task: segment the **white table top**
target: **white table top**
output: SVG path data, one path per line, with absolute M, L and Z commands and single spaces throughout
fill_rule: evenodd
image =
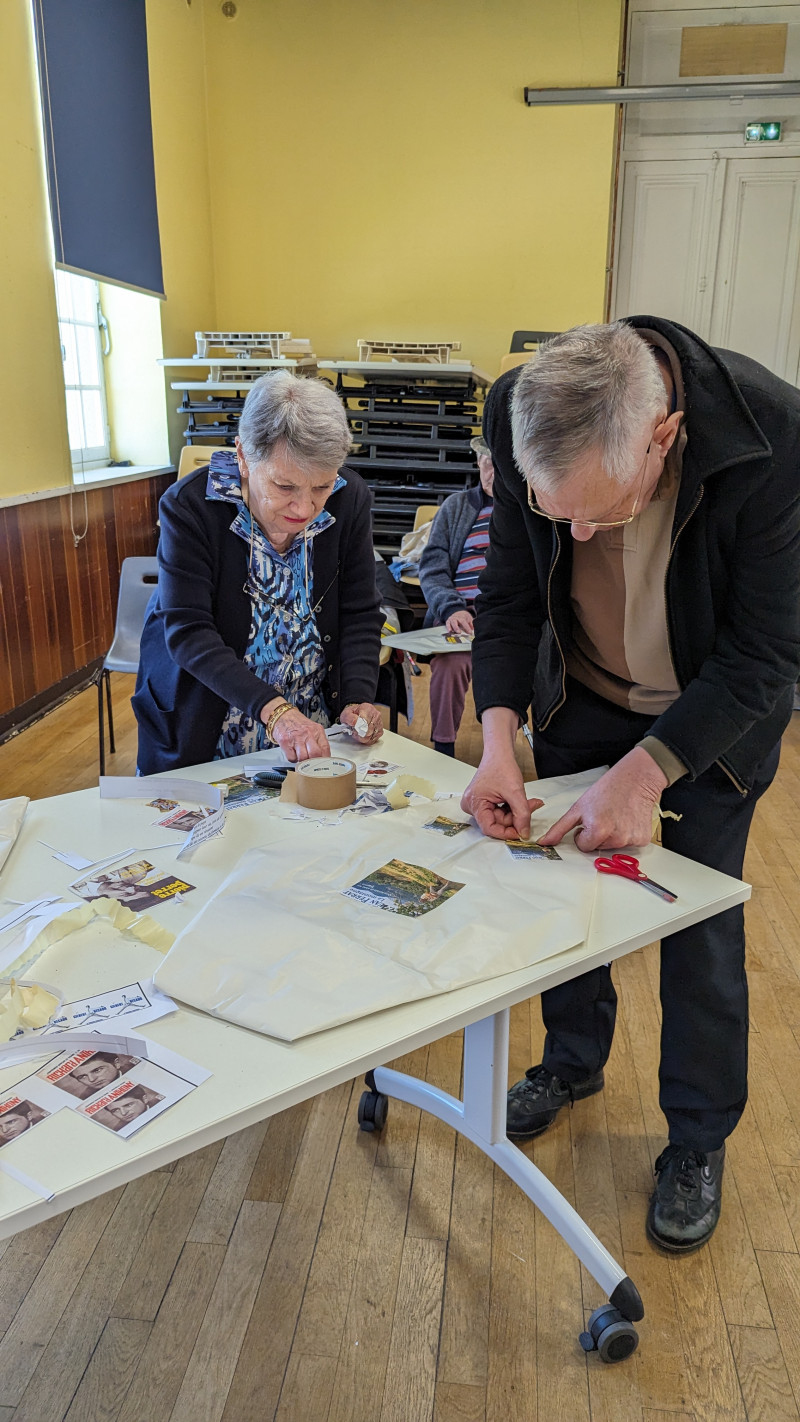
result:
M 413 1049 L 659 937 L 747 899 L 747 885 L 652 845 L 638 854 L 649 875 L 680 894 L 672 906 L 627 881 L 601 876 L 588 943 L 518 972 L 379 1013 L 288 1045 L 188 1009 L 140 1028 L 141 1034 L 212 1070 L 213 1076 L 185 1099 L 126 1141 L 65 1110 L 3 1148 L 2 1158 L 57 1192 L 49 1204 L 6 1176 L 0 1183 L 0 1238 L 26 1228 Z M 0 875 L 0 899 L 27 900 L 46 892 L 66 891 L 76 872 L 54 860 L 38 840 L 94 858 L 134 845 L 160 866 L 176 871 L 197 887 L 179 904 L 167 902 L 152 913 L 175 933 L 187 924 L 245 850 L 259 843 L 259 827 L 274 811 L 274 802 L 231 810 L 224 833 L 175 866 L 176 849 L 157 850 L 176 836 L 151 824 L 157 813 L 142 800 L 102 799 L 92 789 L 31 803 L 17 843 Z M 68 939 L 48 950 L 30 974 L 63 989 L 67 1001 L 152 975 L 161 957 L 152 949 L 98 932 L 98 950 L 71 950 Z M 387 731 L 377 753 L 432 781 L 441 789 L 463 790 L 472 768 Z M 183 770 L 179 776 L 208 781 L 237 773 L 244 762 L 232 760 Z M 297 838 L 299 855 L 317 827 L 304 821 L 286 821 L 286 833 Z M 37 1069 L 37 1062 L 0 1072 L 0 1091 Z M 346 753 L 359 761 L 376 756 L 376 749 L 348 748 Z M 398 852 L 402 852 L 402 812 L 397 812 Z

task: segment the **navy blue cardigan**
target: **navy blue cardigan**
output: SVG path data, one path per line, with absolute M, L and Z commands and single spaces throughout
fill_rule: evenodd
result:
M 131 702 L 139 725 L 138 768 L 143 775 L 212 760 L 228 705 L 234 705 L 257 718 L 266 702 L 283 693 L 256 676 L 243 662 L 251 620 L 251 602 L 246 590 L 248 548 L 243 540 L 229 531 L 237 512 L 236 504 L 206 499 L 207 466 L 171 486 L 160 500 L 159 581 L 145 620 L 136 690 Z M 359 475 L 344 468 L 340 471 L 347 484 L 328 499 L 326 506 L 336 523 L 315 537 L 313 547 L 313 606 L 328 664 L 323 693 L 334 718 L 347 703 L 374 700 L 377 684 L 382 620 L 376 588 L 369 491 Z

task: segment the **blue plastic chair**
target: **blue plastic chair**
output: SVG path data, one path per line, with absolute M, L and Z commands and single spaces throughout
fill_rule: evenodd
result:
M 122 562 L 114 637 L 111 647 L 105 658 L 97 682 L 98 694 L 99 742 L 100 776 L 105 775 L 105 738 L 103 689 L 105 684 L 110 754 L 115 753 L 115 744 L 110 679 L 111 671 L 136 675 L 138 670 L 141 638 L 147 606 L 158 580 L 158 565 L 156 557 L 129 557 Z

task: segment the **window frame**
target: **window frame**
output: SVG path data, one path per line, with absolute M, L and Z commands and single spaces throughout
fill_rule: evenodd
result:
M 56 299 L 62 362 L 70 455 L 73 472 L 108 467 L 111 457 L 110 434 L 105 378 L 104 352 L 100 336 L 103 320 L 98 283 L 95 279 L 59 268 L 55 272 Z M 83 392 L 95 392 L 99 394 L 104 441 L 101 445 L 72 445 L 70 430 L 70 394 L 77 393 L 80 399 L 81 421 L 85 428 Z M 77 333 L 79 329 L 92 331 L 99 382 L 95 383 L 81 380 Z M 90 285 L 95 312 L 94 321 L 74 313 L 71 287 L 64 288 L 64 279 L 69 283 L 78 281 Z M 67 381 L 67 350 L 65 344 L 64 327 L 72 327 L 77 381 Z

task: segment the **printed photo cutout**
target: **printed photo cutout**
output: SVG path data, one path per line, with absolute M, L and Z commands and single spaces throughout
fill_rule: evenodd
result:
M 560 861 L 561 857 L 553 846 L 544 846 L 530 842 L 518 840 L 508 840 L 505 845 L 513 858 L 520 859 L 543 859 Z
M 101 1101 L 84 1109 L 83 1114 L 89 1115 L 95 1123 L 102 1125 L 118 1134 L 132 1134 L 130 1127 L 136 1127 L 137 1123 L 145 1124 L 139 1119 L 165 1101 L 165 1097 L 150 1087 L 143 1084 L 134 1085 L 128 1082 L 117 1093 L 104 1096 Z
M 342 891 L 344 895 L 365 904 L 404 916 L 415 918 L 430 912 L 445 902 L 465 885 L 447 879 L 424 867 L 393 859 L 351 887 Z
M 87 901 L 105 897 L 114 898 L 135 912 L 145 911 L 179 894 L 191 891 L 196 887 L 178 878 L 169 876 L 158 870 L 149 861 L 141 860 L 122 867 L 111 869 L 85 879 L 75 881 L 70 887 L 75 894 Z
M 213 813 L 208 807 L 199 807 L 194 809 L 180 809 L 156 821 L 156 825 L 189 834 L 193 830 Z
M 444 816 L 437 816 L 435 819 L 425 824 L 423 828 L 435 831 L 449 837 L 455 836 L 455 835 L 470 828 L 470 822 L 462 821 L 454 821 Z
M 36 1073 L 37 1077 L 80 1101 L 84 1101 L 122 1080 L 140 1062 L 138 1057 L 102 1051 L 83 1050 L 49 1070 L 45 1068 Z
M 6 1145 L 48 1117 L 51 1113 L 32 1101 L 15 1096 L 0 1101 L 0 1147 Z
M 78 1112 L 122 1138 L 132 1135 L 190 1094 L 208 1074 L 188 1063 L 184 1066 L 190 1074 L 185 1077 L 152 1061 L 142 1062 L 120 1081 L 77 1108 Z
M 255 784 L 244 775 L 240 774 L 210 784 L 222 789 L 224 798 L 224 805 L 227 810 L 258 803 L 278 797 L 281 791 L 281 786 L 269 787 Z
M 148 807 L 155 808 L 163 814 L 179 807 L 179 802 L 165 798 L 157 798 L 147 803 Z

